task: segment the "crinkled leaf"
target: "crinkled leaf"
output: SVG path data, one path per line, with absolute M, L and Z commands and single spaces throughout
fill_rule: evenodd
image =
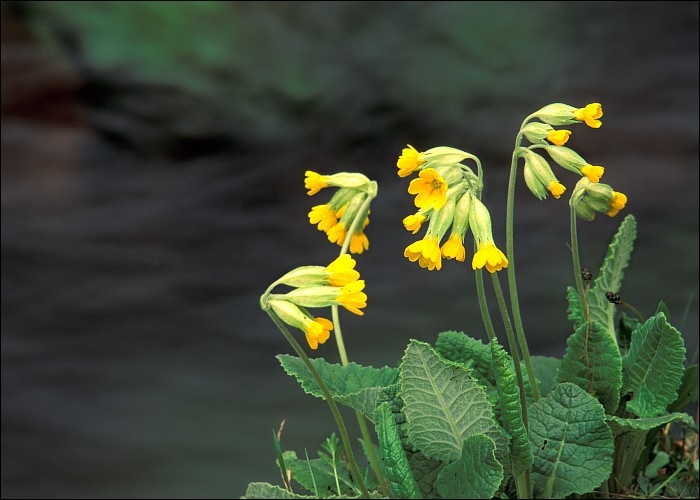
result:
M 292 493 L 287 490 L 271 484 L 262 482 L 251 482 L 248 486 L 244 498 L 247 499 L 311 499 L 316 497 L 312 496 L 300 495 Z
M 563 498 L 572 493 L 584 494 L 592 491 L 608 478 L 612 470 L 613 438 L 610 429 L 606 423 L 604 410 L 598 401 L 576 385 L 569 383 L 560 383 L 547 395 L 529 408 L 530 440 L 534 458 L 532 473 L 533 484 L 536 498 Z
M 557 372 L 561 364 L 562 360 L 557 358 L 545 356 L 531 356 L 531 360 L 535 374 L 539 384 L 540 395 L 543 396 L 547 395 L 551 390 L 555 384 L 556 380 Z
M 283 454 L 285 462 L 291 473 L 292 480 L 298 483 L 310 492 L 322 496 L 331 494 L 338 495 L 333 468 L 324 460 L 317 458 L 316 459 L 298 458 L 296 452 L 292 451 L 285 451 Z M 347 494 L 352 493 L 353 489 L 348 472 L 343 463 L 336 469 L 341 489 L 340 494 Z
M 681 385 L 678 391 L 678 397 L 668 408 L 669 413 L 670 412 L 682 411 L 685 407 L 691 403 L 698 401 L 699 397 L 699 390 L 698 363 L 685 368 L 684 374 L 682 380 Z
M 422 453 L 429 457 L 445 461 L 458 460 L 461 456 L 463 442 L 468 436 L 483 433 L 494 439 L 499 449 L 505 450 L 506 446 L 505 438 L 494 420 L 491 405 L 484 389 L 470 375 L 469 370 L 458 364 L 446 360 L 436 353 L 427 343 L 411 340 L 402 359 L 400 370 L 400 381 L 404 403 L 404 413 L 407 419 L 409 439 Z
M 435 350 L 446 359 L 461 364 L 473 370 L 472 376 L 482 384 L 486 389 L 491 401 L 495 402 L 497 398 L 497 394 L 496 383 L 492 368 L 490 347 L 480 341 L 472 338 L 461 332 L 455 331 L 447 331 L 439 333 L 435 345 Z
M 443 466 L 442 462 L 438 460 L 429 458 L 419 452 L 413 452 L 407 451 L 407 455 L 409 459 L 410 466 L 416 481 L 420 489 L 422 497 L 426 499 L 431 499 L 440 498 L 437 492 L 435 485 L 439 473 Z
M 501 411 L 501 419 L 504 429 L 512 436 L 510 456 L 513 476 L 520 476 L 532 463 L 533 459 L 526 429 L 522 417 L 522 409 L 519 389 L 512 359 L 494 337 L 490 343 Z M 467 496 L 463 498 L 477 498 Z
M 447 465 L 440 471 L 436 485 L 439 494 L 444 498 L 492 499 L 504 476 L 503 468 L 494 455 L 496 445 L 492 439 L 482 434 L 478 434 L 467 437 L 464 442 L 461 458 L 455 462 Z
M 620 292 L 625 268 L 628 266 L 636 237 L 636 221 L 633 215 L 629 214 L 622 221 L 608 248 L 604 262 L 587 295 L 590 319 L 600 323 L 612 338 L 616 338 L 614 319 L 617 306 L 609 302 L 605 296 L 606 292 Z
M 615 436 L 631 430 L 639 430 L 646 431 L 674 422 L 679 422 L 690 427 L 694 427 L 694 421 L 692 417 L 685 413 L 675 412 L 654 417 L 644 418 L 623 418 L 615 416 L 607 416 L 606 418 Z
M 379 369 L 369 366 L 365 367 L 352 362 L 345 366 L 328 363 L 322 358 L 311 359 L 312 364 L 328 387 L 333 396 L 346 395 L 359 392 L 370 387 L 382 387 L 391 385 L 396 383 L 398 379 L 398 369 L 386 366 Z M 281 354 L 277 357 L 286 373 L 296 378 L 306 393 L 323 399 L 323 394 L 308 368 L 300 358 L 285 354 Z
M 613 338 L 609 336 L 601 324 L 594 320 L 589 323 L 582 324 L 567 340 L 568 347 L 562 361 L 557 374 L 557 381 L 573 383 L 597 398 L 609 414 L 613 413 L 619 405 L 620 391 L 622 384 L 622 359 L 618 348 Z
M 378 400 L 381 392 L 386 388 L 382 387 L 370 387 L 354 393 L 343 395 L 338 395 L 334 397 L 335 401 L 339 403 L 359 411 L 368 418 L 373 421 L 373 414 L 378 404 Z
M 633 333 L 629 352 L 624 361 L 623 390 L 632 394 L 632 398 L 625 407 L 640 417 L 653 417 L 665 412 L 669 404 L 676 400 L 684 372 L 685 347 L 680 332 L 668 323 L 663 312 L 659 312 L 638 327 Z
M 412 473 L 408 459 L 402 446 L 398 428 L 394 420 L 389 403 L 382 403 L 376 410 L 374 416 L 375 426 L 378 438 L 380 453 L 384 466 L 384 471 L 388 482 L 391 498 L 421 498 L 420 490 Z
M 579 298 L 576 288 L 568 285 L 566 292 L 568 304 L 567 313 L 567 318 L 574 323 L 574 329 L 577 329 L 583 322 L 583 315 Z

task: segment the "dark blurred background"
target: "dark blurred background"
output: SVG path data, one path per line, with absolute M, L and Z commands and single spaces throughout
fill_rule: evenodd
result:
M 638 220 L 638 239 L 621 296 L 647 316 L 664 300 L 692 355 L 698 345 L 698 2 L 2 2 L 2 497 L 239 497 L 250 480 L 279 483 L 271 433 L 285 419 L 282 447 L 311 455 L 335 426 L 325 404 L 309 397 L 283 372 L 274 355 L 292 351 L 257 302 L 270 282 L 296 266 L 329 263 L 339 252 L 306 219 L 310 206 L 328 201 L 327 191 L 309 199 L 303 187 L 304 170 L 362 172 L 380 183 L 367 232 L 371 250 L 356 258 L 370 297 L 364 318 L 341 312 L 348 355 L 359 364 L 396 365 L 409 338 L 433 342 L 439 331 L 456 328 L 484 340 L 470 265 L 447 261 L 441 272 L 427 272 L 403 258 L 403 248 L 417 238 L 404 230 L 400 220 L 414 210 L 405 179 L 397 178 L 395 160 L 407 142 L 422 150 L 444 144 L 479 155 L 486 171 L 485 201 L 492 211 L 496 241 L 502 248 L 507 174 L 514 137 L 523 118 L 546 103 L 604 104 L 603 128 L 576 126 L 570 144 L 593 164 L 606 166 L 604 181 L 630 197 L 619 217 L 579 223 L 583 262 L 597 270 L 622 217 L 632 212 Z M 524 320 L 532 354 L 562 356 L 570 330 L 566 315 L 565 286 L 574 283 L 570 263 L 567 199 L 538 201 L 525 189 L 521 176 L 516 195 L 516 266 Z M 335 363 L 339 359 L 330 341 L 315 353 Z M 559 178 L 571 189 L 576 176 L 558 169 Z

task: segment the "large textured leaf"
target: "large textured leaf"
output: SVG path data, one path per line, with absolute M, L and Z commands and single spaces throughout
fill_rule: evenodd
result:
M 568 303 L 567 314 L 568 319 L 573 322 L 575 331 L 583 322 L 583 313 L 581 308 L 581 304 L 579 298 L 576 288 L 568 285 L 566 294 Z
M 371 366 L 367 367 L 351 362 L 346 366 L 328 363 L 322 358 L 311 359 L 312 364 L 328 387 L 333 396 L 352 394 L 370 387 L 385 387 L 396 383 L 398 379 L 398 372 L 397 368 L 385 367 L 378 369 Z M 306 393 L 323 399 L 323 394 L 311 373 L 301 359 L 295 356 L 281 354 L 277 357 L 286 373 L 296 378 Z
M 511 449 L 511 459 L 513 475 L 518 476 L 524 472 L 532 463 L 533 459 L 526 429 L 522 417 L 522 409 L 519 389 L 512 359 L 494 337 L 490 342 L 498 392 L 499 401 L 501 408 L 501 419 L 504 429 L 512 436 Z M 465 498 L 476 498 L 467 496 Z
M 421 492 L 412 473 L 408 459 L 402 446 L 397 425 L 394 420 L 389 403 L 382 403 L 375 411 L 374 420 L 377 433 L 381 457 L 384 465 L 384 471 L 388 481 L 390 496 L 394 498 L 409 498 L 414 499 L 421 498 Z
M 244 498 L 249 499 L 311 499 L 317 497 L 295 494 L 290 492 L 278 486 L 262 482 L 250 482 L 247 488 Z
M 540 395 L 543 396 L 547 395 L 556 383 L 557 372 L 561 364 L 562 360 L 557 358 L 545 356 L 531 356 L 531 360 L 535 374 L 539 384 Z
M 491 401 L 495 402 L 497 398 L 497 393 L 496 384 L 491 361 L 491 352 L 489 346 L 458 331 L 447 331 L 439 333 L 435 346 L 435 350 L 446 359 L 459 363 L 473 370 L 472 376 L 482 384 L 486 389 Z
M 505 449 L 505 440 L 501 430 L 494 421 L 492 409 L 485 391 L 470 375 L 469 370 L 462 366 L 444 359 L 427 344 L 416 340 L 411 340 L 402 359 L 400 370 L 400 381 L 404 403 L 404 412 L 407 420 L 409 439 L 425 456 L 444 461 L 455 461 L 461 457 L 464 439 L 473 434 L 485 434 L 494 439 L 501 449 Z
M 616 343 L 607 333 L 602 325 L 593 319 L 590 323 L 582 324 L 567 340 L 568 346 L 557 375 L 557 382 L 570 382 L 575 384 L 597 398 L 604 407 L 608 414 L 612 414 L 618 407 L 620 398 L 620 391 L 622 384 L 622 359 Z
M 496 458 L 494 453 L 496 446 L 492 439 L 482 434 L 476 434 L 465 439 L 461 458 L 455 462 L 447 465 L 440 471 L 436 485 L 438 491 L 442 498 L 488 499 L 492 498 L 499 487 L 504 476 L 502 466 Z
M 699 397 L 699 390 L 698 363 L 690 366 L 686 367 L 678 393 L 678 397 L 668 408 L 669 412 L 681 411 L 689 404 L 698 401 Z
M 419 487 L 423 498 L 428 499 L 440 498 L 436 490 L 435 484 L 440 471 L 443 466 L 441 461 L 429 458 L 419 452 L 407 452 L 412 472 Z
M 685 347 L 680 332 L 668 323 L 663 312 L 659 312 L 638 327 L 633 333 L 629 352 L 625 359 L 624 365 L 623 388 L 625 392 L 632 394 L 632 398 L 627 404 L 627 409 L 642 417 L 652 417 L 663 413 L 669 404 L 676 400 L 684 372 Z
M 636 219 L 630 214 L 625 217 L 608 248 L 608 250 L 599 274 L 594 280 L 593 284 L 587 296 L 591 320 L 597 321 L 604 326 L 608 334 L 615 340 L 615 331 L 614 318 L 617 306 L 609 302 L 605 296 L 606 292 L 620 292 L 625 268 L 628 266 L 636 237 Z
M 607 416 L 606 418 L 615 436 L 631 430 L 639 430 L 646 431 L 674 422 L 680 422 L 690 427 L 694 427 L 694 421 L 692 417 L 685 413 L 676 412 L 662 415 L 656 417 L 644 418 L 623 418 L 615 416 Z
M 585 494 L 592 491 L 608 478 L 612 470 L 613 438 L 610 429 L 606 423 L 604 410 L 598 401 L 576 385 L 569 383 L 561 383 L 546 396 L 529 408 L 530 440 L 534 458 L 532 478 L 536 498 L 563 498 L 572 493 Z

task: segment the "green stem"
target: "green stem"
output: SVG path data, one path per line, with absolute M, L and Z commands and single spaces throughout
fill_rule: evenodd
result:
M 589 319 L 588 310 L 586 306 L 586 297 L 582 278 L 578 243 L 577 232 L 577 219 L 575 209 L 575 205 L 570 205 L 570 215 L 571 247 L 574 272 L 579 302 L 584 315 L 584 322 L 588 323 Z
M 322 391 L 325 399 L 328 404 L 338 427 L 352 473 L 358 484 L 364 498 L 370 498 L 370 494 L 365 485 L 356 462 L 347 431 L 340 413 L 329 390 L 320 375 L 314 367 L 309 358 L 282 321 L 273 313 L 268 309 L 266 310 L 273 321 L 278 327 L 297 354 L 302 360 Z
M 513 237 L 515 185 L 517 169 L 518 153 L 522 139 L 522 134 L 518 133 L 515 148 L 513 152 L 509 180 L 507 200 L 506 227 L 506 253 L 509 264 L 507 270 L 509 285 L 509 292 L 511 303 L 511 308 L 520 349 L 526 366 L 534 400 L 536 402 L 540 397 L 525 335 L 520 310 L 515 274 L 514 244 Z M 527 122 L 532 117 L 527 117 L 521 126 L 521 130 Z
M 490 317 L 486 300 L 482 269 L 477 269 L 475 273 L 476 279 L 476 285 L 479 304 L 482 318 L 488 337 L 490 341 L 497 337 Z
M 496 273 L 491 273 L 494 288 L 506 331 L 509 346 L 514 362 L 514 367 L 520 391 L 520 398 L 522 409 L 522 416 L 526 429 L 529 428 L 528 422 L 527 401 L 525 395 L 524 381 L 520 364 L 520 357 L 512 325 L 499 279 Z
M 361 412 L 356 410 L 355 412 L 358 423 L 363 439 L 366 444 L 365 448 L 369 458 L 371 466 L 377 478 L 379 487 L 382 494 L 387 495 L 387 482 L 374 448 L 373 442 L 364 416 Z M 349 247 L 352 235 L 356 230 L 361 220 L 364 220 L 364 215 L 369 209 L 370 203 L 376 196 L 377 190 L 376 183 L 374 183 L 362 205 L 348 230 L 339 255 L 340 256 L 348 252 Z M 338 305 L 332 306 L 332 317 L 334 325 L 334 334 L 342 366 L 347 366 L 349 362 L 342 334 L 338 310 Z

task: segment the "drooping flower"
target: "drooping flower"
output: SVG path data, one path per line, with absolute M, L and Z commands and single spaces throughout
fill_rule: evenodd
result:
M 415 234 L 419 231 L 421 226 L 426 219 L 426 215 L 420 211 L 416 213 L 408 216 L 403 219 L 403 223 L 405 228 L 413 234 Z
M 343 245 L 347 232 L 345 228 L 344 223 L 340 221 L 330 228 L 328 229 L 327 234 L 328 240 L 332 243 L 336 243 L 341 246 Z
M 368 238 L 364 232 L 360 231 L 361 232 L 354 232 L 351 237 L 349 248 L 350 252 L 356 254 L 360 254 L 369 249 L 369 242 Z
M 328 203 L 321 205 L 317 205 L 312 208 L 308 215 L 310 223 L 317 226 L 318 230 L 326 232 L 338 222 L 336 215 Z
M 528 149 L 523 149 L 522 154 L 525 161 L 524 172 L 525 181 L 527 186 L 536 197 L 541 200 L 546 199 L 548 190 L 557 200 L 562 195 L 566 188 L 557 180 L 548 163 L 542 156 Z
M 456 233 L 453 233 L 441 248 L 442 255 L 448 259 L 456 259 L 457 261 L 464 262 L 466 255 L 466 251 L 462 241 L 463 237 Z
M 561 195 L 565 192 L 566 188 L 564 185 L 557 181 L 551 181 L 548 187 L 548 189 L 554 198 L 559 199 Z
M 304 332 L 308 344 L 311 349 L 316 350 L 319 344 L 325 343 L 330 336 L 330 331 L 333 330 L 333 323 L 327 319 L 319 317 L 314 318 L 307 314 L 297 305 L 289 301 L 282 299 L 274 299 L 269 301 L 269 306 L 279 319 L 285 323 Z
M 416 150 L 413 146 L 407 144 L 407 148 L 402 149 L 402 153 L 397 161 L 397 166 L 399 169 L 398 173 L 399 177 L 407 177 L 416 170 L 425 162 L 424 155 Z
M 611 217 L 615 216 L 621 210 L 626 206 L 627 200 L 627 196 L 619 192 L 613 191 L 613 196 L 610 202 L 610 209 L 605 214 Z
M 600 178 L 604 175 L 604 167 L 600 166 L 587 165 L 581 168 L 581 173 L 587 177 L 589 181 L 595 183 L 599 182 Z
M 417 207 L 423 210 L 427 210 L 431 208 L 438 210 L 446 203 L 447 183 L 438 173 L 435 169 L 429 168 L 419 171 L 419 177 L 411 181 L 408 188 L 408 193 L 416 195 L 414 202 Z
M 337 298 L 337 302 L 349 311 L 362 316 L 364 313 L 361 309 L 367 306 L 367 295 L 362 291 L 365 286 L 365 280 L 356 280 L 345 285 L 341 288 L 340 293 Z
M 573 113 L 573 118 L 576 120 L 585 122 L 591 128 L 597 128 L 601 127 L 602 123 L 599 119 L 603 114 L 601 103 L 591 103 L 582 108 L 576 109 Z
M 319 344 L 323 344 L 329 339 L 331 330 L 333 330 L 333 323 L 328 319 L 320 317 L 316 317 L 312 323 L 311 323 L 304 329 L 307 342 L 312 350 L 316 350 Z
M 418 261 L 420 267 L 430 270 L 440 270 L 442 265 L 441 254 L 439 244 L 439 239 L 435 236 L 427 234 L 424 238 L 411 244 L 405 249 L 404 254 L 412 263 Z
M 358 280 L 360 276 L 359 272 L 355 270 L 356 261 L 348 254 L 343 254 L 337 258 L 325 268 L 328 274 L 328 283 L 332 286 L 339 286 L 341 287 L 351 282 Z
M 309 190 L 307 194 L 310 196 L 314 195 L 324 188 L 328 187 L 328 180 L 329 176 L 325 175 L 322 175 L 310 170 L 305 172 L 305 188 Z
M 568 140 L 571 134 L 571 131 L 562 129 L 558 130 L 552 129 L 547 136 L 546 139 L 553 144 L 559 146 L 563 146 Z
M 490 214 L 485 206 L 478 198 L 474 197 L 471 205 L 469 222 L 477 244 L 477 251 L 474 255 L 472 261 L 472 267 L 474 270 L 483 268 L 485 266 L 488 271 L 492 273 L 499 271 L 508 266 L 508 261 L 504 253 L 496 247 L 492 235 Z
M 495 245 L 491 240 L 486 242 L 480 242 L 478 245 L 478 250 L 475 254 L 472 261 L 472 267 L 474 270 L 482 268 L 485 266 L 488 271 L 492 273 L 499 271 L 508 266 L 508 261 L 504 253 L 499 249 Z

